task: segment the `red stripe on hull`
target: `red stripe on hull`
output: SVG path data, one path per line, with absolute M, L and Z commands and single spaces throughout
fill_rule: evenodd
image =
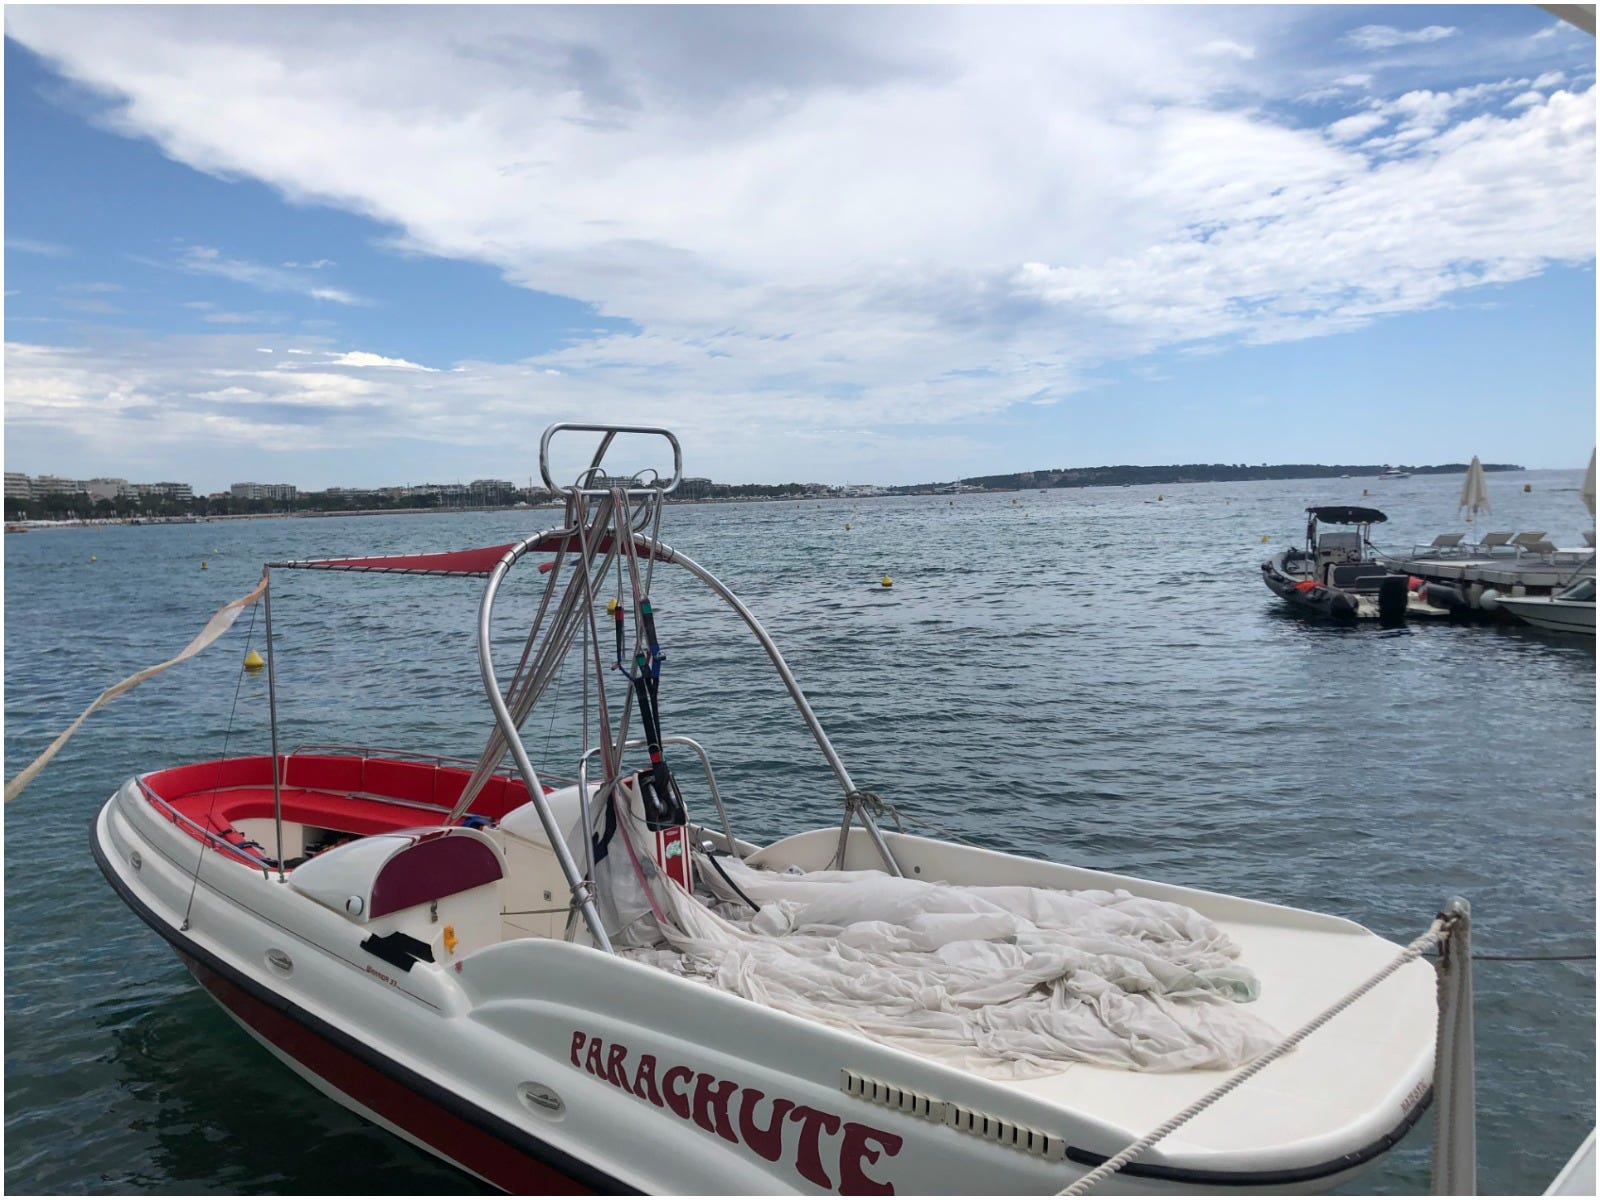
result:
M 194 976 L 216 1000 L 266 1040 L 352 1100 L 506 1192 L 523 1195 L 594 1194 L 593 1190 L 431 1101 L 250 994 L 181 951 L 180 957 Z

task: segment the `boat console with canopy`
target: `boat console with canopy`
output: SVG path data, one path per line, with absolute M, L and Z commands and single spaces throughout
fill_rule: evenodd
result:
M 852 776 L 768 631 L 725 583 L 659 537 L 664 502 L 683 475 L 678 440 L 666 429 L 558 424 L 540 442 L 540 473 L 567 502 L 562 524 L 508 544 L 457 552 L 279 562 L 268 568 L 269 648 L 272 584 L 290 569 L 483 579 L 478 666 L 495 723 L 478 758 L 313 744 L 279 752 L 274 653 L 268 655 L 272 753 L 136 774 L 107 801 L 94 826 L 93 850 L 110 883 L 249 1033 L 326 1094 L 495 1186 L 515 1191 L 1055 1193 L 1249 1064 L 1227 1095 L 1121 1169 L 1119 1192 L 1316 1191 L 1342 1184 L 1393 1147 L 1428 1105 L 1436 1019 L 1434 971 L 1350 920 L 888 830 L 879 818 L 896 811 Z M 840 791 L 841 821 L 759 844 L 741 837 L 712 767 L 716 730 L 670 729 L 669 623 L 658 605 L 668 567 L 709 589 L 762 648 Z M 584 673 L 582 749 L 573 762 L 535 764 L 522 730 L 569 660 Z M 516 665 L 503 680 L 490 630 L 503 581 L 529 559 L 543 572 L 536 610 Z M 613 477 L 601 469 L 618 434 L 659 436 L 672 453 L 671 470 Z M 551 479 L 551 438 L 578 433 L 599 438 L 588 468 L 562 488 Z M 1287 1054 L 1281 1040 L 1366 979 L 1338 1017 Z
M 1417 593 L 1406 576 L 1393 574 L 1370 543 L 1371 526 L 1388 521 L 1385 512 L 1364 506 L 1309 506 L 1304 547 L 1291 546 L 1260 564 L 1263 580 L 1267 587 L 1300 611 L 1337 620 L 1373 619 L 1396 625 L 1409 617 L 1448 617 L 1450 611 L 1427 603 L 1425 596 Z M 1320 529 L 1325 525 L 1348 526 L 1337 530 Z

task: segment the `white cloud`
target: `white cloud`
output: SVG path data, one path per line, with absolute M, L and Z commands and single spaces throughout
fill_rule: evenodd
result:
M 358 373 L 394 428 L 503 445 L 490 426 L 603 411 L 675 421 L 749 450 L 757 435 L 984 421 L 1016 404 L 1058 401 L 1082 389 L 1100 364 L 1199 339 L 1284 340 L 1358 327 L 1385 314 L 1433 306 L 1462 289 L 1593 257 L 1593 95 L 1561 93 L 1515 110 L 1479 111 L 1528 82 L 1466 83 L 1455 67 L 1382 92 L 1340 52 L 1320 75 L 1363 107 L 1318 130 L 1277 114 L 1307 77 L 1283 50 L 1300 10 L 1072 8 L 613 9 L 570 7 L 367 10 L 13 6 L 8 32 L 112 99 L 115 123 L 201 171 L 261 180 L 297 201 L 330 205 L 385 223 L 404 251 L 489 264 L 515 284 L 577 299 L 634 325 L 522 363 L 453 363 L 423 376 L 408 359 L 320 347 L 320 373 Z M 345 304 L 360 298 L 323 285 L 324 261 L 267 267 L 213 247 L 188 246 L 184 269 Z M 299 400 L 303 374 L 280 369 L 251 384 L 266 395 L 249 413 L 322 412 Z M 1365 49 L 1444 40 L 1456 31 L 1369 26 L 1349 36 Z M 121 364 L 109 349 L 31 363 L 29 372 Z M 209 371 L 231 342 L 192 343 L 169 361 Z M 151 392 L 181 408 L 183 384 L 175 364 Z M 314 436 L 336 440 L 344 427 L 322 421 Z M 348 46 L 358 38 L 362 67 L 351 71 Z
M 337 365 L 356 367 L 369 367 L 396 368 L 421 371 L 436 371 L 436 368 L 431 368 L 399 358 L 392 358 L 362 351 L 351 351 L 337 356 L 330 361 Z
M 343 290 L 315 284 L 291 271 L 242 259 L 225 257 L 214 247 L 193 245 L 186 247 L 176 263 L 179 268 L 193 274 L 214 275 L 270 292 L 294 293 L 346 305 L 357 305 L 366 303 L 363 299 Z
M 1200 51 L 1201 55 L 1230 57 L 1245 61 L 1253 60 L 1256 55 L 1256 48 L 1225 39 L 1216 39 L 1203 46 Z
M 1535 79 L 1532 86 L 1537 89 L 1545 89 L 1557 86 L 1565 82 L 1567 77 L 1564 71 L 1556 70 L 1543 73 Z
M 1335 121 L 1326 128 L 1327 135 L 1337 141 L 1355 141 L 1387 123 L 1388 117 L 1380 112 L 1363 112 Z
M 68 257 L 72 250 L 58 244 L 41 240 L 22 237 L 6 237 L 5 242 L 5 249 L 47 257 Z
M 1505 107 L 1510 108 L 1519 108 L 1539 105 L 1543 103 L 1545 98 L 1540 92 L 1530 90 L 1514 97 L 1506 102 Z
M 1456 36 L 1459 31 L 1454 27 L 1432 25 L 1408 31 L 1385 25 L 1365 25 L 1352 30 L 1345 35 L 1345 39 L 1360 48 L 1370 50 L 1391 48 L 1400 45 L 1429 43 Z

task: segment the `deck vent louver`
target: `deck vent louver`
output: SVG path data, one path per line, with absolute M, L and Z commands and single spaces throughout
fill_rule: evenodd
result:
M 844 1068 L 841 1072 L 841 1088 L 846 1094 L 1043 1158 L 1059 1161 L 1066 1158 L 1066 1145 L 1063 1139 L 986 1113 L 869 1077 Z

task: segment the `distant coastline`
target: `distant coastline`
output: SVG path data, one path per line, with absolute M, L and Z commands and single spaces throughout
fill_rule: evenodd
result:
M 1391 468 L 1391 464 L 1324 465 L 1320 464 L 1288 464 L 1249 466 L 1245 464 L 1186 464 L 1169 466 L 1146 466 L 1126 465 L 1032 471 L 998 475 L 967 477 L 962 484 L 987 490 L 1015 490 L 1033 488 L 1116 486 L 1140 484 L 1175 484 L 1269 480 L 1377 477 L 1383 471 Z M 1394 468 L 1415 475 L 1466 474 L 1468 463 L 1450 463 L 1433 465 L 1398 465 Z M 935 491 L 950 485 L 922 484 L 888 489 L 895 494 Z M 1518 464 L 1491 463 L 1482 465 L 1485 472 L 1510 472 L 1526 470 Z
M 1063 488 L 1155 484 L 1171 486 L 1198 483 L 1340 478 L 1375 478 L 1384 467 L 1372 465 L 1285 464 L 1256 466 L 1208 464 L 1172 466 L 1117 466 L 1040 471 L 965 478 L 959 482 L 889 486 L 876 491 L 847 494 L 793 491 L 794 485 L 775 485 L 772 493 L 673 498 L 675 504 L 706 504 L 845 501 L 909 495 L 970 495 Z M 6 532 L 130 525 L 176 525 L 247 520 L 420 515 L 461 515 L 482 513 L 560 511 L 561 504 L 546 502 L 538 504 L 317 509 L 203 515 L 179 514 L 160 516 L 6 520 Z M 1467 463 L 1398 467 L 1413 475 L 1465 474 Z M 1518 472 L 1527 468 L 1514 464 L 1484 464 L 1485 472 Z M 740 485 L 750 490 L 760 485 Z

